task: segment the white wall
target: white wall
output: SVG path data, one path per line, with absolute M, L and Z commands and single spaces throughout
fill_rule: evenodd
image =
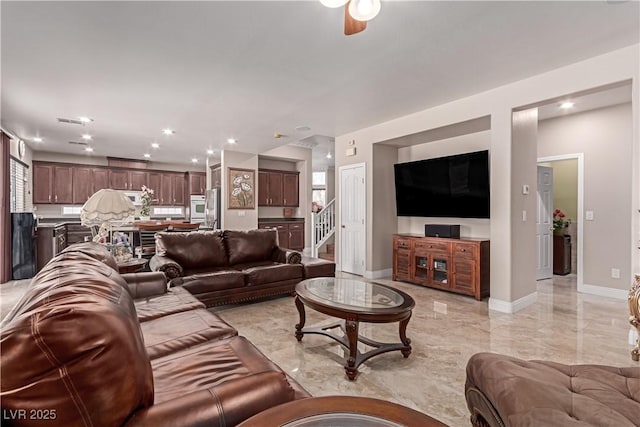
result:
M 511 281 L 519 270 L 529 271 L 536 259 L 514 258 L 512 242 L 530 240 L 532 231 L 527 228 L 511 228 L 511 222 L 520 217 L 519 202 L 513 199 L 512 187 L 525 183 L 514 179 L 512 170 L 520 166 L 517 152 L 513 152 L 512 127 L 512 111 L 516 109 L 561 98 L 568 95 L 619 82 L 631 80 L 633 89 L 633 149 L 630 158 L 634 165 L 632 174 L 623 178 L 632 182 L 632 191 L 625 196 L 631 201 L 633 211 L 637 211 L 639 206 L 640 175 L 638 171 L 640 162 L 639 133 L 640 75 L 639 46 L 637 44 L 548 72 L 380 124 L 338 136 L 336 140 L 335 160 L 336 168 L 350 163 L 365 162 L 370 164 L 373 150 L 372 144 L 489 115 L 491 116 L 491 217 L 490 224 L 491 252 L 491 298 L 496 301 L 493 307 L 506 312 L 514 311 L 536 300 L 519 297 L 518 284 Z M 635 217 L 633 221 L 627 224 L 628 232 L 636 239 L 640 238 L 639 218 Z M 348 158 L 344 153 L 354 140 L 358 155 Z M 371 201 L 371 195 L 374 191 L 371 176 L 367 173 L 367 199 Z M 635 251 L 632 264 L 635 271 L 640 270 L 640 258 Z M 367 204 L 367 225 L 371 224 L 375 211 Z M 520 177 L 531 184 L 535 182 L 535 176 Z M 373 256 L 367 257 L 367 269 L 371 268 Z M 336 248 L 339 248 L 340 230 L 338 231 Z M 628 252 L 632 254 L 633 246 L 628 245 Z
M 542 121 L 539 125 L 538 146 L 538 156 L 543 157 L 584 152 L 584 210 L 594 211 L 594 221 L 582 220 L 584 229 L 583 276 L 584 284 L 594 286 L 627 290 L 632 281 L 632 253 L 629 249 L 633 242 L 630 226 L 634 217 L 632 206 L 632 195 L 633 145 L 634 145 L 632 107 L 630 103 Z M 611 268 L 618 268 L 621 272 L 619 279 L 611 278 Z M 578 220 L 584 217 L 584 213 L 577 212 Z

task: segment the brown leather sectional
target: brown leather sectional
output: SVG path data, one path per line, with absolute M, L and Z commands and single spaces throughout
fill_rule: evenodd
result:
M 281 248 L 277 244 L 277 231 L 270 229 L 243 231 L 228 230 L 220 231 L 174 232 L 161 232 L 156 234 L 156 254 L 150 261 L 151 271 L 163 271 L 170 280 L 170 287 L 184 287 L 208 307 L 223 304 L 240 302 L 263 297 L 293 293 L 297 283 L 306 278 L 335 275 L 335 264 L 329 261 L 308 257 L 302 257 L 299 252 Z
M 622 368 L 600 365 L 568 365 L 547 361 L 527 361 L 504 355 L 489 353 L 478 353 L 471 357 L 467 364 L 465 392 L 468 407 L 471 413 L 471 423 L 477 427 L 516 427 L 533 426 L 558 427 L 577 426 L 622 427 L 640 426 L 640 368 L 634 367 Z
M 34 279 L 23 296 L 1 323 L 0 350 L 2 355 L 0 397 L 2 404 L 3 424 L 25 426 L 39 425 L 58 426 L 206 426 L 233 426 L 263 410 L 288 401 L 310 396 L 305 390 L 222 319 L 205 309 L 205 305 L 181 287 L 167 289 L 166 279 L 162 273 L 119 274 L 114 260 L 103 246 L 91 242 L 71 246 L 49 262 Z

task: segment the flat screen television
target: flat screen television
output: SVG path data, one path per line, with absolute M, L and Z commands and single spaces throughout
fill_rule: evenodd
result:
M 394 164 L 397 216 L 432 217 L 479 218 L 490 218 L 489 156 L 488 150 L 404 163 Z

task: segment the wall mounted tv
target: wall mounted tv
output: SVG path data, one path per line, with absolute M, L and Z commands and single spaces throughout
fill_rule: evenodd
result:
M 397 164 L 394 164 L 397 216 L 480 218 L 490 218 L 489 156 L 488 150 Z

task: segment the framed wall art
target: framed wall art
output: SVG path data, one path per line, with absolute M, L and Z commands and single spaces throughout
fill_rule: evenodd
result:
M 255 170 L 247 169 L 228 168 L 228 209 L 255 209 Z

